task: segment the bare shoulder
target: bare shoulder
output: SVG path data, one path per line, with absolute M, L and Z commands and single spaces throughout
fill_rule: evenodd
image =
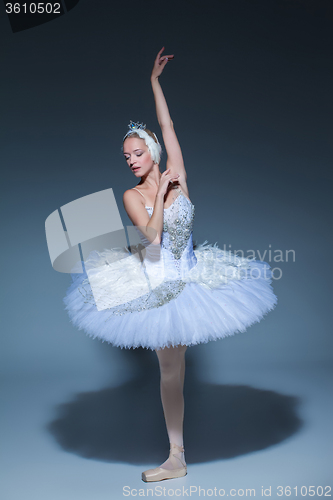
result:
M 126 190 L 123 195 L 123 202 L 126 212 L 128 207 L 129 209 L 134 208 L 139 208 L 140 206 L 145 207 L 144 199 L 142 195 L 137 191 L 136 190 L 131 188 L 131 189 Z
M 137 226 L 141 226 L 146 225 L 149 220 L 149 217 L 145 207 L 144 199 L 140 193 L 133 189 L 129 189 L 124 192 L 123 197 L 123 204 L 128 216 L 133 224 Z
M 134 200 L 139 200 L 139 202 L 141 197 L 143 201 L 143 199 L 142 196 L 136 190 L 132 188 L 130 188 L 125 191 L 123 195 L 123 200 L 124 204 L 127 203 L 131 203 L 133 199 Z

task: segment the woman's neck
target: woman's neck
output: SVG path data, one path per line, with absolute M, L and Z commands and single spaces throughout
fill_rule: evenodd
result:
M 156 189 L 158 188 L 161 175 L 161 173 L 159 170 L 159 165 L 155 164 L 151 171 L 144 177 L 141 178 L 141 183 L 140 181 L 139 185 L 143 185 L 149 189 Z

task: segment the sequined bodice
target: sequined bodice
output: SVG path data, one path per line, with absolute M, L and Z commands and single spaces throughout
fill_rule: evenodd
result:
M 194 220 L 195 207 L 178 187 L 179 193 L 175 201 L 168 208 L 164 209 L 163 216 L 163 230 L 161 240 L 159 261 L 163 262 L 163 270 L 159 267 L 159 272 L 164 272 L 164 279 L 179 279 L 196 264 L 196 258 L 193 249 L 192 233 Z M 153 207 L 145 206 L 150 218 L 153 213 Z M 150 252 L 154 253 L 154 245 L 150 245 L 147 249 L 148 257 Z
M 180 192 L 175 201 L 166 209 L 164 209 L 163 230 L 161 243 L 162 247 L 170 251 L 175 259 L 180 259 L 191 235 L 193 227 L 195 208 L 193 204 L 180 191 Z M 151 218 L 154 208 L 146 206 L 149 215 Z

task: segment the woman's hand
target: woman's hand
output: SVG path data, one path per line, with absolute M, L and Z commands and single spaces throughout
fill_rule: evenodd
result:
M 162 52 L 164 51 L 165 47 L 163 47 L 158 53 L 156 58 L 154 62 L 153 71 L 152 69 L 151 79 L 158 78 L 161 74 L 168 61 L 173 59 L 175 55 L 167 55 L 161 56 Z
M 170 168 L 163 172 L 160 178 L 159 186 L 157 195 L 158 194 L 164 196 L 165 196 L 169 186 L 169 183 L 175 181 L 179 178 L 179 174 L 173 175 L 170 174 Z

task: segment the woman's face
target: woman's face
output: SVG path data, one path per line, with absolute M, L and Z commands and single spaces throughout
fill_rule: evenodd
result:
M 152 159 L 147 146 L 144 139 L 133 137 L 129 137 L 124 141 L 123 146 L 123 153 L 128 165 L 131 169 L 135 176 L 140 177 L 144 175 L 153 167 L 154 163 Z

